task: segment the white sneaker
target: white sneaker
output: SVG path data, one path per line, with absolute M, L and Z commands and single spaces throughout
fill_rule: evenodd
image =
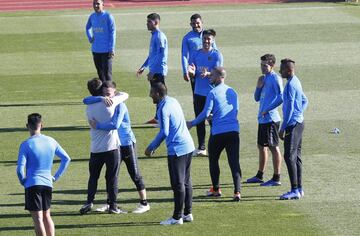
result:
M 103 205 L 103 206 L 96 209 L 95 211 L 98 212 L 104 212 L 109 211 L 109 205 L 107 204 L 105 205 Z
M 193 153 L 193 155 L 191 156 L 196 157 L 203 157 L 207 156 L 207 151 L 206 150 L 196 149 Z
M 171 217 L 172 218 L 166 219 L 168 220 L 162 221 L 161 220 L 160 225 L 182 225 L 183 223 L 183 219 L 181 218 L 178 220 L 175 219 Z
M 115 208 L 109 208 L 108 213 L 111 214 L 127 214 L 127 212 L 126 211 L 121 209 L 117 207 Z
M 132 213 L 134 213 L 139 214 L 144 213 L 150 210 L 150 206 L 149 204 L 145 205 L 139 204 L 137 208 L 132 211 Z
M 183 215 L 182 218 L 183 222 L 193 222 L 194 218 L 193 220 L 193 216 L 191 213 L 187 215 Z

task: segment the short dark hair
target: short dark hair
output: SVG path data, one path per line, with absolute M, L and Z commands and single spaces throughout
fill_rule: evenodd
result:
M 160 15 L 156 13 L 152 13 L 148 15 L 147 18 L 151 20 L 156 21 L 156 20 L 160 21 Z
M 261 61 L 266 61 L 270 66 L 274 66 L 276 62 L 276 60 L 275 55 L 271 54 L 266 54 L 260 57 Z
M 295 61 L 289 58 L 286 58 L 281 60 L 281 64 L 284 64 L 291 63 L 295 64 Z
M 94 78 L 92 79 L 87 82 L 87 86 L 88 90 L 92 96 L 97 96 L 101 95 L 102 91 L 101 92 L 102 82 L 101 80 L 97 78 Z
M 207 35 L 205 34 L 212 35 L 214 38 L 216 35 L 216 31 L 213 29 L 208 29 L 203 31 L 203 35 Z
M 282 65 L 289 69 L 293 70 L 295 65 L 295 61 L 289 58 L 286 58 L 281 60 L 281 65 Z
M 37 130 L 38 126 L 41 124 L 42 120 L 42 116 L 38 113 L 32 113 L 28 115 L 27 122 L 28 127 L 33 130 Z
M 199 19 L 202 20 L 201 15 L 196 13 L 197 14 L 193 14 L 190 18 L 191 22 L 193 20 Z
M 161 98 L 165 97 L 167 94 L 167 88 L 165 84 L 160 82 L 156 82 L 158 83 L 155 83 L 151 85 L 151 90 L 152 88 L 154 92 L 158 93 Z
M 115 82 L 111 80 L 112 81 L 106 81 L 102 83 L 102 88 L 112 88 L 116 89 L 116 83 Z

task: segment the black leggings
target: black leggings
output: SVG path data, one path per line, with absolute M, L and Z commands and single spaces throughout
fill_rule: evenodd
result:
M 145 189 L 145 187 L 142 176 L 141 177 L 140 171 L 138 167 L 137 157 L 136 150 L 136 146 L 134 142 L 132 145 L 125 146 L 121 146 L 120 148 L 121 156 L 121 161 L 124 161 L 126 165 L 129 175 L 136 186 L 138 192 Z
M 241 170 L 239 161 L 240 157 L 239 151 L 240 147 L 240 140 L 238 132 L 226 132 L 228 133 L 223 133 L 215 135 L 210 136 L 208 145 L 209 151 L 209 166 L 212 184 L 216 191 L 219 187 L 219 179 L 220 175 L 219 160 L 221 152 L 225 148 L 227 155 L 228 161 L 232 174 L 233 181 L 234 187 L 234 193 L 241 191 Z

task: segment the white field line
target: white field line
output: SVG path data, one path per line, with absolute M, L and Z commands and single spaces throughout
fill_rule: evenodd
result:
M 204 10 L 197 11 L 200 13 L 221 13 L 240 12 L 238 13 L 245 12 L 260 12 L 264 11 L 268 12 L 275 11 L 285 11 L 289 10 L 291 11 L 308 10 L 312 11 L 313 10 L 332 10 L 346 7 L 344 6 L 325 6 L 311 7 L 305 6 L 307 7 L 293 7 L 275 8 L 253 9 L 234 9 Z M 63 18 L 70 17 L 70 18 L 77 17 L 88 17 L 89 14 L 65 14 L 61 15 L 57 14 L 56 15 L 46 16 L 20 16 L 15 18 L 22 19 L 27 19 L 32 18 L 30 19 L 39 18 L 54 18 L 65 17 Z M 135 12 L 112 13 L 113 16 L 128 16 L 141 15 L 148 14 L 148 11 L 145 11 L 141 12 L 137 11 Z M 180 15 L 184 14 L 188 15 L 193 13 L 193 11 L 171 11 L 161 12 L 161 9 L 160 11 L 161 15 Z M 9 18 L 7 17 L 0 17 L 0 19 L 3 18 Z M 89 10 L 91 11 L 91 9 L 89 6 Z

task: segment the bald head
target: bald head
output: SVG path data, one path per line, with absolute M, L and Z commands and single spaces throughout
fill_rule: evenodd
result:
M 224 81 L 226 77 L 226 72 L 224 68 L 225 67 L 214 67 L 216 68 L 212 69 L 210 76 L 210 83 L 213 84 L 217 85 L 218 84 Z

